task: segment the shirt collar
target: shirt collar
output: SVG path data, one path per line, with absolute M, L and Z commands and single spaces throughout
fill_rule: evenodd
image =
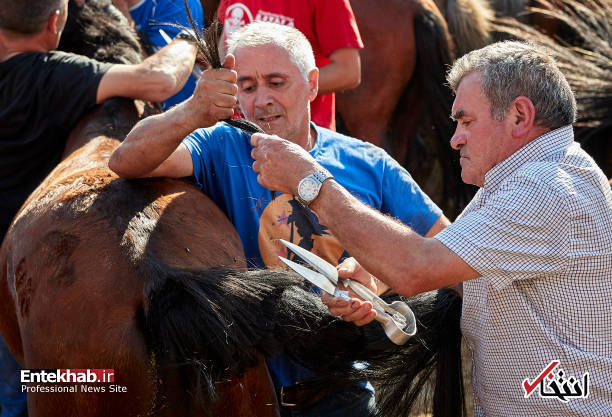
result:
M 498 187 L 503 181 L 525 164 L 529 162 L 540 161 L 550 161 L 559 160 L 574 140 L 573 127 L 569 124 L 546 133 L 534 139 L 488 171 L 485 175 L 483 187 L 486 191 L 492 191 Z

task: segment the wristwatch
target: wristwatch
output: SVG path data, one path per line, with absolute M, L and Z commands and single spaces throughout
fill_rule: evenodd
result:
M 297 199 L 303 206 L 307 207 L 318 195 L 323 182 L 328 179 L 333 179 L 333 176 L 328 172 L 324 170 L 320 170 L 309 175 L 300 180 L 297 190 Z

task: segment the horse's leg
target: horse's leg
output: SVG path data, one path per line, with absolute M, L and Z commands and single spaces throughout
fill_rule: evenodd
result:
M 15 308 L 15 302 L 11 294 L 7 271 L 7 246 L 5 243 L 0 251 L 0 333 L 7 345 L 11 350 L 13 355 L 19 362 L 23 363 L 23 352 Z
M 365 47 L 361 50 L 362 82 L 357 88 L 336 94 L 336 108 L 348 131 L 352 135 L 380 146 L 390 147 L 386 137 L 387 125 L 405 86 L 411 78 L 415 67 L 416 55 L 414 38 L 413 15 L 414 11 L 411 2 L 387 1 L 383 7 L 368 0 L 353 0 L 351 3 Z

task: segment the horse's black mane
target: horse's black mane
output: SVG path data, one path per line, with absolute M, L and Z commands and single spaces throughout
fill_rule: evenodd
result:
M 139 63 L 142 59 L 141 49 L 136 33 L 129 25 L 125 18 L 112 4 L 110 0 L 87 0 L 81 8 L 73 1 L 69 1 L 69 8 L 68 19 L 58 49 L 68 52 L 84 55 L 102 62 L 129 64 Z
M 203 61 L 202 64 L 215 69 L 221 68 L 223 63 L 219 53 L 218 46 L 220 40 L 223 32 L 223 26 L 216 16 L 212 22 L 208 25 L 202 33 L 199 33 L 198 26 L 192 17 L 187 1 L 183 0 L 185 5 L 189 21 L 195 38 L 194 40 L 197 46 L 199 55 Z M 226 119 L 222 121 L 235 127 L 250 133 L 265 133 L 258 125 L 245 119 Z

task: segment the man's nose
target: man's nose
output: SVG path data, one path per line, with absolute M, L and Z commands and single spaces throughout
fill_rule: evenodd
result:
M 264 88 L 259 88 L 256 93 L 255 102 L 255 106 L 260 107 L 265 107 L 273 103 L 273 99 L 268 89 Z
M 461 132 L 455 131 L 455 132 L 450 141 L 450 145 L 453 149 L 457 150 L 466 143 L 466 138 L 465 134 Z

